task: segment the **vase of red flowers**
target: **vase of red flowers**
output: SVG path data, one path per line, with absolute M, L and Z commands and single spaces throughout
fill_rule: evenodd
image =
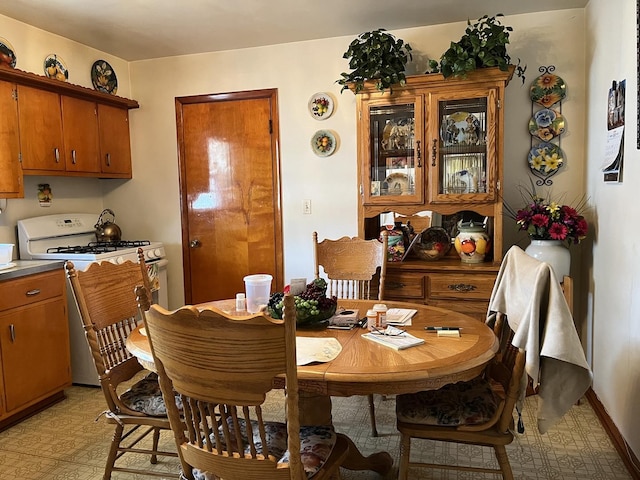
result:
M 568 244 L 578 244 L 585 238 L 588 230 L 588 225 L 584 217 L 578 212 L 586 206 L 584 200 L 575 208 L 568 205 L 563 205 L 538 196 L 533 189 L 528 195 L 527 205 L 516 212 L 512 215 L 520 229 L 527 232 L 531 240 L 531 244 L 525 249 L 526 253 L 533 257 L 551 264 L 557 278 L 561 283 L 564 275 L 569 275 L 570 269 L 570 252 L 568 248 Z

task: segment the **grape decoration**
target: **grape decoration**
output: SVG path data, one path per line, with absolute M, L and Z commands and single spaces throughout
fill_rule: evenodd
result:
M 337 299 L 335 296 L 330 298 L 326 296 L 327 283 L 324 279 L 320 278 L 314 280 L 306 286 L 305 291 L 293 297 L 297 314 L 297 326 L 310 326 L 328 319 L 334 314 L 337 306 Z M 284 300 L 284 293 L 280 292 L 275 292 L 270 298 L 267 307 L 267 311 L 270 316 L 277 319 L 282 319 Z

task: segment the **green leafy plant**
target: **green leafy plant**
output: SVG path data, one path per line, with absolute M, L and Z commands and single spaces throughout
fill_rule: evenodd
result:
M 452 42 L 448 50 L 444 52 L 439 61 L 433 59 L 429 63 L 432 73 L 440 72 L 445 77 L 455 76 L 464 78 L 469 73 L 479 68 L 490 67 L 497 67 L 505 72 L 512 63 L 506 47 L 509 42 L 509 37 L 512 27 L 502 25 L 498 17 L 503 17 L 502 13 L 492 17 L 485 15 L 472 24 L 469 20 L 465 33 L 458 42 Z M 520 66 L 520 58 L 516 66 L 516 73 L 524 83 L 526 67 Z
M 353 70 L 349 73 L 341 72 L 341 78 L 336 82 L 342 86 L 341 92 L 349 88 L 349 84 L 354 84 L 355 94 L 364 89 L 364 82 L 368 80 L 374 80 L 377 89 L 383 91 L 388 88 L 392 92 L 392 85 L 404 85 L 406 80 L 404 72 L 407 61 L 412 59 L 411 46 L 407 43 L 382 29 L 378 29 L 373 31 L 360 34 L 357 38 L 352 41 L 343 57 L 349 59 L 349 67 Z

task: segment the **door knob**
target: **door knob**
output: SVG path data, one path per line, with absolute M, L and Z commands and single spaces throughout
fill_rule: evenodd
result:
M 190 247 L 193 248 L 197 248 L 201 246 L 201 242 L 197 239 L 195 239 L 190 241 Z

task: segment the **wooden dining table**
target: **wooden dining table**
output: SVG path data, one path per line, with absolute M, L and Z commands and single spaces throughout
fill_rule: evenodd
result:
M 387 308 L 404 308 L 417 310 L 409 325 L 400 327 L 414 336 L 424 339 L 426 343 L 403 350 L 397 350 L 362 337 L 368 330 L 357 327 L 352 329 L 298 329 L 297 337 L 336 338 L 343 349 L 336 358 L 327 362 L 319 362 L 298 366 L 298 372 L 301 424 L 312 425 L 331 424 L 331 396 L 343 396 L 378 394 L 387 395 L 409 393 L 439 388 L 447 384 L 470 380 L 479 376 L 498 350 L 498 342 L 492 330 L 481 321 L 451 310 L 419 304 L 386 301 Z M 344 468 L 355 470 L 372 470 L 384 475 L 391 470 L 394 461 L 387 452 L 377 452 L 365 458 L 353 443 Z M 127 339 L 127 348 L 146 367 L 153 370 L 153 361 L 147 337 L 137 328 Z M 361 319 L 376 302 L 365 300 L 338 300 L 339 308 L 358 311 Z M 199 308 L 215 307 L 233 315 L 239 313 L 235 311 L 235 300 L 222 300 L 199 304 Z M 444 336 L 425 330 L 425 326 L 460 327 L 460 337 Z

